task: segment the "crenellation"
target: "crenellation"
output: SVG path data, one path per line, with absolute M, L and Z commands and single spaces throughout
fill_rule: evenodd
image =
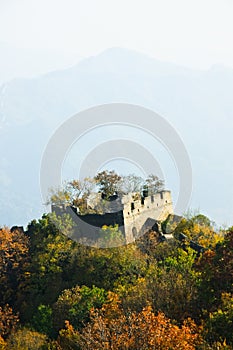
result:
M 72 207 L 72 212 L 79 218 L 78 229 L 80 234 L 84 236 L 87 235 L 87 227 L 85 223 L 90 225 L 92 237 L 98 238 L 99 231 L 103 225 L 112 225 L 117 224 L 124 235 L 126 243 L 131 243 L 137 238 L 141 236 L 159 222 L 163 221 L 167 218 L 169 214 L 173 214 L 173 205 L 170 191 L 164 190 L 149 196 L 146 192 L 141 195 L 138 193 L 129 193 L 122 196 L 115 196 L 109 200 L 109 205 L 105 206 L 106 210 L 103 214 L 92 214 L 80 215 L 78 210 Z M 88 200 L 88 203 L 91 209 L 93 209 L 104 200 L 100 194 L 92 194 Z M 59 209 L 52 206 L 52 211 L 61 214 L 62 211 L 68 212 L 68 210 L 63 208 L 58 210 Z
M 129 243 L 146 232 L 147 230 L 152 228 L 151 225 L 153 222 L 165 220 L 169 214 L 173 214 L 173 207 L 171 195 L 171 191 L 162 191 L 147 197 L 143 197 L 139 200 L 133 201 L 133 196 L 129 194 L 123 199 L 124 207 L 123 212 L 125 232 L 126 242 Z M 148 219 L 151 219 L 151 221 L 147 223 Z M 132 203 L 134 204 L 132 207 Z

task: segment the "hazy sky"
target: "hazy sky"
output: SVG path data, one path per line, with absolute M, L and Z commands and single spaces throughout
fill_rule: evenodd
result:
M 117 47 L 132 49 L 146 54 L 162 61 L 167 61 L 187 66 L 205 69 L 215 64 L 230 66 L 233 70 L 233 0 L 57 0 L 0 0 L 0 85 L 16 77 L 36 76 L 52 70 L 61 69 L 75 63 L 82 58 L 97 54 L 108 48 Z M 143 103 L 147 103 L 166 118 L 171 118 L 173 125 L 178 131 L 183 130 L 182 136 L 191 150 L 194 174 L 194 204 L 212 211 L 212 218 L 221 221 L 232 217 L 232 164 L 229 160 L 232 138 L 225 136 L 231 133 L 232 115 L 231 95 L 232 91 L 232 81 L 228 69 L 229 81 L 225 74 L 209 75 L 195 75 L 195 77 L 206 76 L 190 85 L 190 90 L 185 91 L 186 81 L 177 79 L 177 85 L 169 86 L 170 95 L 164 90 L 163 95 L 156 96 L 156 85 L 141 85 L 134 91 L 130 83 L 122 93 L 123 101 L 132 102 L 138 96 Z M 4 123 L 26 116 L 34 117 L 33 110 L 38 118 L 47 118 L 48 112 L 54 122 L 54 127 L 61 122 L 52 115 L 59 114 L 56 104 L 52 108 L 46 101 L 59 95 L 53 94 L 48 83 L 48 94 L 44 102 L 44 91 L 38 89 L 39 95 L 34 97 L 33 92 L 37 90 L 38 79 L 32 83 L 32 92 L 23 85 L 12 85 L 12 90 L 2 86 L 1 118 Z M 84 100 L 78 105 L 79 99 L 64 103 L 64 116 L 77 106 L 77 110 L 87 104 L 112 102 L 118 95 L 117 89 L 109 89 L 108 80 L 104 80 L 101 92 L 97 91 L 98 87 L 89 80 L 90 91 L 80 95 Z M 158 161 L 165 174 L 174 175 L 174 169 L 163 163 L 164 157 L 162 152 Z M 217 196 L 215 190 L 217 175 L 226 178 L 224 191 L 220 189 Z M 177 178 L 171 179 L 165 177 L 174 197 L 179 185 Z M 64 174 L 71 170 L 77 172 L 71 159 L 67 158 L 64 168 Z M 76 86 L 81 88 L 82 81 L 75 82 L 74 88 L 70 80 L 71 97 Z M 205 137 L 205 125 L 211 125 L 212 134 Z M 212 156 L 213 152 L 218 152 L 214 156 L 214 162 L 209 163 L 208 155 Z M 192 136 L 204 135 L 202 142 Z M 191 130 L 188 124 L 198 126 L 196 130 Z M 193 139 L 200 142 L 192 148 Z M 197 83 L 202 89 L 198 95 Z M 150 86 L 155 86 L 155 90 L 150 92 Z M 126 75 L 120 83 L 128 80 Z M 211 96 L 216 99 L 216 105 L 212 101 Z M 11 174 L 3 168 L 10 179 Z M 206 183 L 210 194 L 206 194 Z M 31 140 L 31 133 L 25 140 Z M 192 98 L 192 90 L 197 95 Z M 47 105 L 48 109 L 40 115 Z M 177 91 L 173 91 L 174 86 L 178 87 Z M 15 148 L 12 158 L 16 157 Z M 31 211 L 31 205 L 25 204 Z M 18 214 L 17 205 L 14 214 Z M 213 151 L 211 141 L 215 144 Z M 218 75 L 220 80 L 214 80 Z M 216 85 L 211 90 L 212 83 Z M 35 107 L 32 101 L 36 101 Z
M 32 48 L 58 49 L 79 57 L 94 55 L 107 48 L 117 46 L 129 48 L 144 52 L 159 59 L 200 68 L 205 68 L 213 64 L 221 63 L 233 67 L 233 0 L 119 0 L 14 0 L 0 0 L 0 41 L 12 44 L 14 46 Z

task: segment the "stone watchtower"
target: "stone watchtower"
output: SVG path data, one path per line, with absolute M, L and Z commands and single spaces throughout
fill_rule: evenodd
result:
M 77 232 L 74 233 L 74 238 L 81 239 L 79 238 L 85 237 L 93 241 L 97 240 L 99 236 L 100 230 L 104 225 L 118 225 L 124 236 L 126 243 L 130 243 L 134 241 L 159 223 L 167 218 L 169 214 L 173 214 L 173 207 L 171 195 L 171 192 L 163 190 L 153 195 L 149 195 L 145 191 L 142 195 L 138 193 L 131 193 L 120 196 L 114 195 L 106 201 L 100 193 L 91 194 L 87 202 L 88 206 L 92 211 L 101 207 L 105 210 L 100 214 L 91 214 L 80 215 L 77 208 L 70 206 L 64 207 L 52 206 L 52 211 L 56 211 L 57 216 L 66 213 L 70 214 L 77 225 Z
M 138 237 L 142 235 L 149 230 L 158 222 L 164 221 L 168 216 L 169 214 L 173 214 L 173 207 L 171 195 L 171 191 L 162 191 L 153 195 L 147 196 L 141 196 L 137 197 L 137 195 L 132 193 L 127 195 L 123 196 L 122 200 L 123 206 L 123 211 L 124 227 L 126 242 L 129 243 L 134 241 Z

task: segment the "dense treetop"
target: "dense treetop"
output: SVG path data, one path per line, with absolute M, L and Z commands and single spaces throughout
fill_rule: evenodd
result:
M 30 222 L 25 232 L 14 226 L 11 231 L 8 227 L 0 228 L 0 349 L 11 350 L 32 350 L 36 349 L 61 350 L 77 349 L 84 350 L 107 349 L 118 350 L 168 350 L 173 349 L 228 350 L 233 349 L 233 229 L 217 230 L 206 216 L 198 214 L 184 218 L 175 224 L 171 219 L 161 224 L 173 234 L 174 239 L 159 241 L 159 233 L 151 230 L 134 243 L 115 248 L 102 249 L 85 246 L 73 241 L 69 237 L 72 230 L 71 219 L 67 216 L 62 219 L 54 217 L 55 213 L 43 215 L 41 219 Z M 85 180 L 84 185 L 72 180 L 67 196 L 63 193 L 65 200 L 79 200 L 89 193 L 96 184 Z M 118 228 L 104 226 L 103 237 L 110 236 L 114 239 L 118 239 Z M 202 252 L 198 252 L 189 244 L 194 240 L 205 248 Z M 106 186 L 102 178 L 106 174 L 99 174 L 98 179 L 101 190 Z M 136 190 L 140 180 L 135 177 L 131 187 Z M 116 192 L 115 184 L 106 188 L 111 193 Z M 151 178 L 147 182 L 149 191 L 151 182 L 156 184 L 157 179 Z M 188 238 L 185 242 L 179 239 L 181 234 Z M 117 182 L 123 180 L 113 174 Z M 124 186 L 129 190 L 129 185 L 125 181 Z
M 50 196 L 47 202 L 56 205 L 73 205 L 79 208 L 81 214 L 90 211 L 87 206 L 87 200 L 91 193 L 101 193 L 103 198 L 107 200 L 112 196 L 116 194 L 120 196 L 129 193 L 137 193 L 139 194 L 146 190 L 149 196 L 163 190 L 164 186 L 164 182 L 155 175 L 151 174 L 145 179 L 139 176 L 132 174 L 125 176 L 118 175 L 114 170 L 109 171 L 105 170 L 100 172 L 93 178 L 85 178 L 82 180 L 74 180 L 66 182 L 61 188 L 51 189 L 50 192 Z

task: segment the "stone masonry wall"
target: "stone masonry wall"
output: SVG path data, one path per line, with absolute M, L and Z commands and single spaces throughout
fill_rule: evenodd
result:
M 136 200 L 133 200 L 132 194 L 123 197 L 123 201 L 124 207 L 123 211 L 125 232 L 126 242 L 129 243 L 134 241 L 138 237 L 142 235 L 156 223 L 156 221 L 162 221 L 166 219 L 169 214 L 173 214 L 173 206 L 170 191 L 162 191 L 157 194 Z
M 113 212 L 109 212 L 102 215 L 95 214 L 79 215 L 74 207 L 62 207 L 52 206 L 52 211 L 56 212 L 57 215 L 61 215 L 65 213 L 69 214 L 77 225 L 74 234 L 75 238 L 79 239 L 83 237 L 94 240 L 98 239 L 100 230 L 103 225 L 111 225 L 118 224 L 122 231 L 125 237 L 126 243 L 131 243 L 137 238 L 141 236 L 153 227 L 157 221 L 164 221 L 169 214 L 173 214 L 173 206 L 170 191 L 162 191 L 151 196 L 145 197 L 141 197 L 136 194 L 131 193 L 123 196 L 120 203 L 120 207 L 124 210 L 119 210 L 119 205 L 118 201 L 115 201 L 117 205 L 117 211 Z M 112 206 L 115 203 L 111 203 Z

